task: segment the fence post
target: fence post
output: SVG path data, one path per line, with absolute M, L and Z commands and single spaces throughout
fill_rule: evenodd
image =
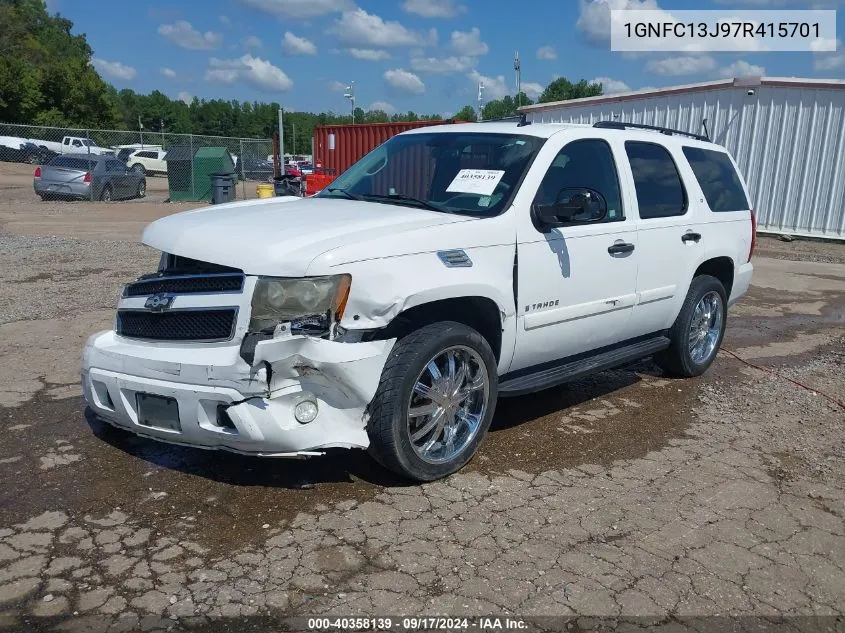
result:
M 192 201 L 195 197 L 195 187 L 193 165 L 194 161 L 193 140 L 193 134 L 189 134 L 190 167 L 191 181 L 191 185 Z
M 86 147 L 88 163 L 89 174 L 92 170 L 91 169 L 90 157 L 91 153 L 90 142 L 90 130 L 86 128 Z M 89 197 L 92 202 L 94 199 L 94 178 L 92 173 L 91 183 L 89 189 Z
M 243 199 L 246 199 L 246 180 L 244 166 L 244 144 L 243 139 L 240 139 L 240 157 L 238 163 L 236 167 L 236 172 L 240 169 L 240 171 L 243 176 L 242 183 L 242 187 Z M 236 177 L 239 175 L 236 173 Z

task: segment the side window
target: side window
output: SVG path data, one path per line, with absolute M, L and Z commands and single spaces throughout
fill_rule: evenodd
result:
M 669 152 L 661 145 L 654 143 L 634 141 L 626 141 L 625 146 L 633 174 L 640 215 L 640 219 L 658 218 L 685 215 L 687 208 L 687 199 L 685 190 L 676 166 Z
M 77 139 L 72 141 L 74 142 L 72 143 L 74 147 L 81 147 L 82 145 L 81 141 L 80 141 Z
M 554 204 L 561 189 L 572 187 L 584 187 L 592 189 L 602 194 L 607 201 L 608 213 L 604 222 L 624 220 L 617 170 L 610 146 L 604 140 L 594 139 L 586 139 L 572 142 L 563 147 L 553 161 L 542 181 L 533 202 L 541 204 Z
M 723 212 L 748 210 L 750 206 L 737 173 L 728 155 L 723 152 L 692 147 L 683 147 L 683 151 L 701 188 L 710 209 L 715 212 Z

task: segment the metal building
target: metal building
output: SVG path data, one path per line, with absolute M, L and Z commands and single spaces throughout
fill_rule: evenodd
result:
M 712 140 L 727 147 L 737 161 L 748 183 L 761 232 L 841 239 L 845 239 L 845 80 L 758 77 L 730 79 L 527 106 L 521 109 L 530 121 L 588 123 L 604 120 L 651 124 L 699 133 L 707 129 Z

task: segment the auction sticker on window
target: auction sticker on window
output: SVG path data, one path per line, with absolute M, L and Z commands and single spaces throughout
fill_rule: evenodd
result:
M 502 178 L 505 173 L 503 170 L 461 169 L 445 191 L 451 192 L 476 194 L 486 196 L 491 195 Z

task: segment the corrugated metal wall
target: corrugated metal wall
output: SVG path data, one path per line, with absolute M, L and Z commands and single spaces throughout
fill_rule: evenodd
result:
M 355 162 L 377 146 L 399 133 L 416 128 L 446 123 L 446 121 L 420 121 L 416 122 L 404 122 L 325 126 L 317 126 L 314 131 L 314 164 L 321 163 L 323 168 L 337 171 L 334 175 L 338 176 Z
M 537 122 L 593 123 L 605 119 L 657 125 L 701 133 L 702 121 L 706 118 L 711 138 L 727 147 L 737 161 L 749 186 L 760 231 L 845 239 L 845 90 L 762 85 L 755 87 L 756 95 L 748 96 L 746 88 L 735 87 L 712 89 L 604 103 L 561 106 L 546 110 L 528 111 L 528 119 Z

